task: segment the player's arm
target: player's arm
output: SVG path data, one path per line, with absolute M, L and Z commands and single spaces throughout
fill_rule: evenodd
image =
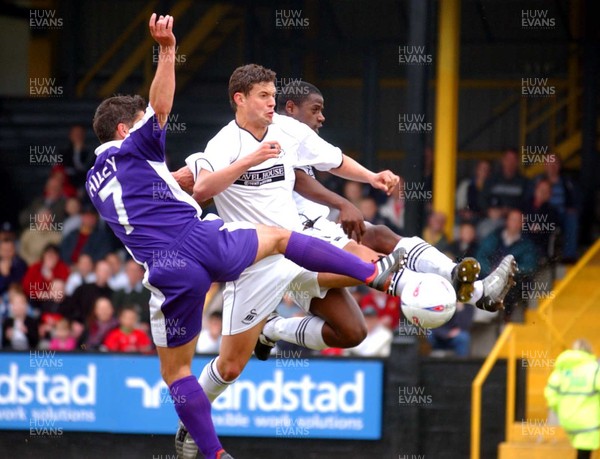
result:
M 198 202 L 206 201 L 225 190 L 231 185 L 244 173 L 250 168 L 265 161 L 279 156 L 281 149 L 280 145 L 276 142 L 270 142 L 266 143 L 262 143 L 256 151 L 250 154 L 236 160 L 226 167 L 213 171 L 206 168 L 206 164 L 203 164 L 197 175 L 193 188 L 192 197 Z
M 295 169 L 295 183 L 294 190 L 304 197 L 313 201 L 339 210 L 340 214 L 339 221 L 345 233 L 352 239 L 354 233 L 358 242 L 366 230 L 363 216 L 359 209 L 346 199 L 323 186 L 319 181 L 314 179 L 301 169 Z
M 384 191 L 387 195 L 391 194 L 394 188 L 399 182 L 399 177 L 395 174 L 388 170 L 377 173 L 372 172 L 347 155 L 343 155 L 343 159 L 341 165 L 337 168 L 332 169 L 329 171 L 333 174 L 343 178 L 370 184 L 374 188 Z
M 166 123 L 173 104 L 175 88 L 175 48 L 176 40 L 172 30 L 173 24 L 173 17 L 168 15 L 159 17 L 154 13 L 151 17 L 149 23 L 150 33 L 159 46 L 159 52 L 158 63 L 155 75 L 150 88 L 149 99 L 150 105 L 155 112 L 158 123 L 162 129 Z
M 335 147 L 321 138 L 307 126 L 294 120 L 292 121 L 286 121 L 290 130 L 295 129 L 296 136 L 300 141 L 298 163 L 300 165 L 312 165 L 321 170 L 328 170 L 332 173 L 343 178 L 369 184 L 375 188 L 383 190 L 390 196 L 394 188 L 399 182 L 399 177 L 388 170 L 377 173 L 371 171 L 341 152 L 339 148 Z

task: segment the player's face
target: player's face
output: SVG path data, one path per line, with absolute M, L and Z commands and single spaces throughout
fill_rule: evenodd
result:
M 299 121 L 307 125 L 316 132 L 318 133 L 320 128 L 322 127 L 325 120 L 323 113 L 324 107 L 324 101 L 321 95 L 313 93 L 309 95 L 307 99 L 299 106 L 297 106 L 292 116 Z
M 245 116 L 249 123 L 259 126 L 265 127 L 272 123 L 275 110 L 275 102 L 276 90 L 274 82 L 255 83 L 247 96 L 242 95 L 240 99 L 241 103 L 237 107 Z

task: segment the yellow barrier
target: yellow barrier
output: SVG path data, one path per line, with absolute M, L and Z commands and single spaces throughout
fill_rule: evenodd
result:
M 566 289 L 581 281 L 584 286 L 591 276 L 595 280 L 596 271 L 600 269 L 600 240 L 598 240 L 558 284 L 551 294 L 547 296 L 540 305 L 534 317 L 541 319 L 530 324 L 510 324 L 506 326 L 472 383 L 471 409 L 472 413 L 471 424 L 471 459 L 479 459 L 481 446 L 481 419 L 482 387 L 489 374 L 500 356 L 508 345 L 507 360 L 506 424 L 506 437 L 509 441 L 511 426 L 514 422 L 515 414 L 516 382 L 516 365 L 518 348 L 522 351 L 529 333 L 541 329 L 547 332 L 541 343 L 545 348 L 549 356 L 551 351 L 556 354 L 567 347 L 567 336 L 576 324 L 583 325 L 598 317 L 590 316 L 588 321 L 580 320 L 582 314 L 586 312 L 593 302 L 598 300 L 598 294 L 592 295 L 587 301 L 571 306 L 570 301 L 573 293 Z M 552 320 L 557 308 L 564 306 L 566 302 L 559 300 L 563 297 L 567 298 L 566 305 L 571 322 L 562 321 L 559 329 Z M 558 312 L 565 313 L 565 308 Z M 528 373 L 532 369 L 527 367 Z
M 471 410 L 471 459 L 480 459 L 481 425 L 481 404 L 482 386 L 497 360 L 500 352 L 509 339 L 513 342 L 515 333 L 513 323 L 506 326 L 473 382 L 472 387 Z M 515 376 L 514 372 L 509 371 L 511 366 L 507 362 L 507 389 L 511 385 L 509 379 Z M 514 397 L 514 391 L 507 390 L 507 407 L 512 406 L 514 411 L 514 400 L 508 400 L 509 395 Z

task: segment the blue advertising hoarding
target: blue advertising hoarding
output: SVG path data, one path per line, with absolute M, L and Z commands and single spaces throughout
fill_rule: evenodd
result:
M 175 433 L 177 418 L 168 389 L 160 377 L 158 357 L 154 356 L 139 356 L 120 354 L 58 354 L 51 351 L 33 351 L 27 354 L 0 353 L 0 429 L 26 429 L 33 435 L 51 434 L 69 430 L 123 433 Z M 285 359 L 275 358 L 265 362 L 251 360 L 238 381 L 227 389 L 213 404 L 213 419 L 219 435 L 302 438 L 381 439 L 383 365 L 381 361 L 371 360 Z M 210 357 L 196 357 L 193 364 L 194 373 L 198 375 Z

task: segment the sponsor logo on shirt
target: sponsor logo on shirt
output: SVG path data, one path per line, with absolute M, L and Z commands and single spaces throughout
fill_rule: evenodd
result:
M 273 182 L 281 181 L 285 179 L 285 169 L 284 165 L 274 165 L 272 167 L 260 170 L 248 171 L 240 176 L 234 183 L 235 185 L 252 186 L 261 186 Z

